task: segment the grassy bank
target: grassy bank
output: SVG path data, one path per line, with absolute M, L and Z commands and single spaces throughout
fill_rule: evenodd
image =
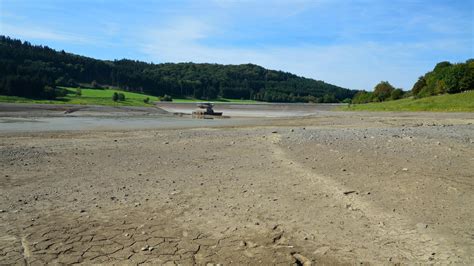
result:
M 68 92 L 67 96 L 52 100 L 30 99 L 21 97 L 0 95 L 0 102 L 17 103 L 30 103 L 53 104 L 68 104 L 91 105 L 122 106 L 152 106 L 154 101 L 159 101 L 159 98 L 154 96 L 143 94 L 110 89 L 81 89 L 81 96 L 76 95 L 76 88 L 65 88 Z M 250 100 L 230 99 L 218 99 L 210 101 L 215 102 L 243 104 L 258 103 L 260 102 Z M 125 101 L 121 101 L 113 102 L 112 97 L 115 92 L 125 94 Z M 173 102 L 202 102 L 205 100 L 177 98 L 179 99 L 173 99 Z M 145 97 L 151 99 L 148 104 L 144 102 Z
M 418 99 L 409 98 L 400 100 L 377 103 L 359 104 L 341 108 L 342 110 L 349 111 L 425 111 L 448 112 L 474 112 L 474 90 L 462 93 L 454 94 L 448 94 L 429 97 Z

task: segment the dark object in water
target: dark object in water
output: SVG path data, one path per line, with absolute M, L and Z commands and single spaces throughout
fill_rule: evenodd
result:
M 200 103 L 196 106 L 199 108 L 192 112 L 193 117 L 200 118 L 204 118 L 204 116 L 222 116 L 222 112 L 215 112 L 213 109 L 213 104 L 211 103 Z

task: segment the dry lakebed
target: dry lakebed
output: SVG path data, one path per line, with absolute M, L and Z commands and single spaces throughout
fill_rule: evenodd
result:
M 0 264 L 163 264 L 167 265 L 248 264 L 280 265 L 341 264 L 470 264 L 474 263 L 474 119 L 473 113 L 391 113 L 314 111 L 307 115 L 301 109 L 292 116 L 258 116 L 259 107 L 252 111 L 252 116 L 225 119 L 193 120 L 186 114 L 172 114 L 157 108 L 130 109 L 89 107 L 71 111 L 70 107 L 1 105 L 0 113 Z M 299 109 L 295 104 L 287 110 Z

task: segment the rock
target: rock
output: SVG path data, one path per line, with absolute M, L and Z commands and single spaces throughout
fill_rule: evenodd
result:
M 254 248 L 258 246 L 256 243 L 249 241 L 247 241 L 246 243 L 246 247 L 247 246 L 251 248 Z
M 1 213 L 7 212 L 4 210 L 0 210 L 0 214 Z
M 167 141 L 163 142 L 163 144 L 170 144 L 168 143 L 170 142 Z
M 408 168 L 402 168 L 402 171 L 408 171 Z
M 343 192 L 344 195 L 348 195 L 353 193 L 357 193 L 356 192 L 355 190 L 350 190 L 352 191 L 347 191 Z
M 275 134 L 279 132 L 276 131 L 272 131 L 271 133 Z
M 419 229 L 427 229 L 428 227 L 428 225 L 423 223 L 420 223 L 416 224 L 416 227 Z
M 300 254 L 296 253 L 292 255 L 294 256 L 293 257 L 297 260 L 297 264 L 299 265 L 308 266 L 312 265 L 312 262 L 307 258 Z

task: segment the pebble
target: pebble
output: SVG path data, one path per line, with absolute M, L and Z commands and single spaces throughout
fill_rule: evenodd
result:
M 419 229 L 424 229 L 428 228 L 428 225 L 423 223 L 420 223 L 416 224 L 416 227 Z

